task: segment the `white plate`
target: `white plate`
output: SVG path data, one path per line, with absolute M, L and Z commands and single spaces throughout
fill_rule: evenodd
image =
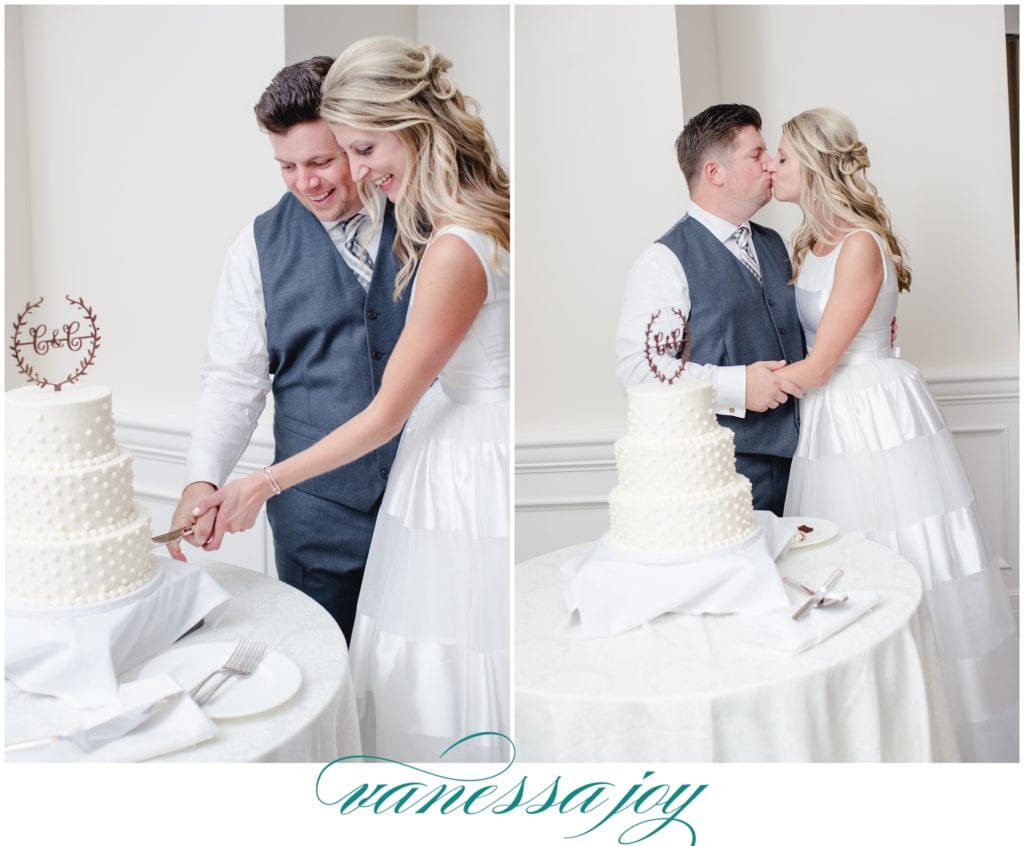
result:
M 237 677 L 228 680 L 202 709 L 210 718 L 230 718 L 248 716 L 270 709 L 288 700 L 301 686 L 301 671 L 291 660 L 277 651 L 267 651 L 254 675 L 245 678 Z M 237 644 L 232 642 L 203 642 L 173 649 L 157 656 L 144 665 L 139 674 L 139 679 L 165 673 L 173 677 L 186 691 L 214 669 L 223 665 Z
M 813 517 L 786 517 L 785 522 L 792 526 L 793 538 L 789 543 L 788 548 L 793 549 L 801 549 L 829 540 L 838 534 L 838 526 L 834 523 L 823 518 Z M 802 540 L 797 533 L 797 528 L 801 525 L 809 526 L 813 531 L 806 533 Z

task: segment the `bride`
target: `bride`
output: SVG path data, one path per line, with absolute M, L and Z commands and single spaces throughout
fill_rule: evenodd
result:
M 785 514 L 826 516 L 847 532 L 859 532 L 898 551 L 915 565 L 924 583 L 927 609 L 937 638 L 945 683 L 955 715 L 962 759 L 980 761 L 1018 760 L 1018 637 L 999 570 L 982 527 L 974 496 L 946 425 L 922 377 L 910 363 L 891 357 L 890 327 L 900 291 L 910 290 L 911 273 L 883 202 L 864 173 L 870 161 L 850 119 L 834 109 L 820 108 L 801 113 L 784 124 L 777 157 L 769 168 L 776 200 L 800 203 L 804 218 L 793 239 L 793 268 L 797 306 L 809 350 L 807 357 L 776 372 L 805 389 L 800 404 L 801 428 L 786 499 Z
M 352 175 L 369 209 L 382 192 L 395 203 L 397 227 L 395 250 L 402 265 L 395 282 L 395 296 L 411 296 L 407 322 L 385 370 L 378 395 L 365 410 L 302 453 L 225 486 L 199 503 L 194 515 L 218 506 L 215 533 L 250 529 L 264 501 L 281 490 L 352 461 L 390 440 L 405 426 L 374 531 L 357 609 L 350 651 L 365 754 L 418 762 L 435 761 L 453 743 L 478 732 L 509 732 L 509 571 L 510 181 L 484 125 L 448 75 L 451 63 L 428 46 L 418 47 L 400 38 L 378 37 L 356 42 L 340 55 L 324 80 L 321 113 L 349 158 Z M 498 737 L 483 735 L 456 746 L 443 760 L 503 760 L 510 750 Z

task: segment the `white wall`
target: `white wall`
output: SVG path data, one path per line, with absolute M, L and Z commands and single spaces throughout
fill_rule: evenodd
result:
M 24 7 L 25 138 L 32 227 L 18 239 L 30 243 L 34 292 L 56 307 L 65 293 L 80 294 L 96 309 L 104 339 L 90 379 L 115 386 L 116 408 L 189 413 L 197 390 L 209 309 L 225 249 L 253 212 L 270 203 L 278 191 L 265 140 L 256 129 L 251 109 L 262 88 L 282 63 L 283 23 L 280 7 Z
M 368 6 L 285 6 L 286 62 L 296 62 L 314 55 L 338 56 L 347 46 L 362 38 L 384 34 L 407 38 L 421 44 L 432 44 L 453 62 L 452 75 L 460 89 L 480 102 L 482 116 L 505 162 L 509 162 L 510 117 L 509 8 L 503 5 L 472 6 L 424 5 L 381 5 Z
M 993 6 L 727 6 L 716 8 L 721 95 L 725 101 L 753 102 L 762 112 L 765 138 L 774 150 L 782 121 L 805 109 L 825 104 L 839 108 L 853 119 L 872 156 L 869 175 L 891 211 L 896 231 L 906 242 L 914 278 L 911 293 L 900 298 L 899 333 L 904 356 L 925 370 L 1017 372 L 1017 315 L 1003 7 Z M 757 219 L 784 232 L 792 231 L 800 216 L 795 207 L 770 204 Z M 841 37 L 823 37 L 823 33 L 842 33 Z
M 508 51 L 507 7 L 325 6 L 31 6 L 8 10 L 7 51 L 7 308 L 22 308 L 28 295 L 47 296 L 47 305 L 59 305 L 65 293 L 81 293 L 97 311 L 105 340 L 90 378 L 115 386 L 118 410 L 190 415 L 195 401 L 211 302 L 227 246 L 253 216 L 271 205 L 283 190 L 267 138 L 256 128 L 252 106 L 281 65 L 318 53 L 337 54 L 354 39 L 387 32 L 418 39 L 421 30 L 456 61 L 457 78 L 494 113 L 495 139 L 508 151 Z
M 152 511 L 154 526 L 166 525 L 179 493 L 212 300 L 227 247 L 250 219 L 274 203 L 284 189 L 267 138 L 256 126 L 252 108 L 269 81 L 283 65 L 317 54 L 336 55 L 355 39 L 381 33 L 431 41 L 456 62 L 455 79 L 479 100 L 497 144 L 508 155 L 508 7 L 326 6 L 8 6 L 5 54 L 6 130 L 5 305 L 11 316 L 31 297 L 45 296 L 61 318 L 64 293 L 81 294 L 97 311 L 104 340 L 88 379 L 114 386 L 119 440 L 134 451 L 138 497 Z M 229 539 L 219 558 L 272 573 L 270 535 L 262 529 Z M 267 414 L 238 470 L 245 472 L 269 462 L 273 454 Z M 8 366 L 8 389 L 24 383 Z
M 940 401 L 977 493 L 994 545 L 1007 562 L 1006 581 L 1014 595 L 1018 586 L 1018 353 L 1003 11 L 1002 6 L 738 6 L 517 8 L 516 13 L 516 268 L 517 560 L 597 536 L 607 530 L 606 495 L 616 480 L 612 442 L 624 429 L 624 403 L 613 374 L 615 325 L 625 274 L 636 255 L 682 214 L 688 202 L 672 145 L 686 118 L 715 102 L 750 102 L 763 112 L 766 139 L 774 147 L 782 120 L 806 108 L 828 103 L 852 115 L 872 154 L 874 178 L 908 247 L 915 276 L 913 292 L 900 301 L 900 341 L 905 356 L 921 368 Z M 770 205 L 758 218 L 788 234 L 800 218 L 797 210 Z
M 45 296 L 51 322 L 69 314 L 63 294 L 81 295 L 96 311 L 103 340 L 87 380 L 114 385 L 118 438 L 135 453 L 137 496 L 150 509 L 155 527 L 166 527 L 182 484 L 184 447 L 198 387 L 210 306 L 226 247 L 254 212 L 271 204 L 281 191 L 266 139 L 256 129 L 252 108 L 264 86 L 283 63 L 283 17 L 280 7 L 30 7 L 20 9 L 22 28 L 9 28 L 6 54 L 8 213 L 5 223 L 8 316 L 13 291 L 19 289 L 18 311 L 26 295 Z M 266 533 L 231 539 L 219 557 L 265 571 Z M 22 98 L 21 120 L 12 120 L 12 105 Z M 17 375 L 6 388 L 24 383 Z M 15 201 L 20 215 L 9 213 Z
M 522 7 L 516 8 L 516 150 L 515 211 L 516 325 L 515 334 L 517 439 L 522 442 L 560 432 L 619 425 L 624 409 L 614 377 L 613 338 L 625 275 L 639 251 L 678 217 L 686 197 L 672 147 L 683 122 L 673 6 Z
M 509 157 L 509 13 L 507 7 L 384 5 L 277 6 L 13 7 L 6 8 L 5 83 L 6 124 L 5 307 L 10 316 L 42 294 L 57 320 L 67 315 L 64 293 L 81 294 L 97 312 L 104 341 L 88 378 L 114 386 L 119 438 L 135 452 L 137 491 L 158 525 L 166 524 L 179 491 L 213 295 L 227 246 L 253 216 L 273 204 L 283 189 L 267 138 L 256 128 L 252 106 L 280 66 L 317 54 L 336 55 L 358 38 L 385 33 L 433 43 L 453 60 L 456 81 L 481 103 L 483 115 L 506 161 Z M 230 539 L 220 558 L 267 570 L 271 547 L 265 530 Z M 243 472 L 266 463 L 273 453 L 267 414 L 239 468 Z M 24 383 L 7 363 L 7 388 Z
M 685 117 L 692 116 L 717 103 L 725 102 L 720 92 L 718 29 L 718 18 L 715 6 L 701 5 L 676 6 L 676 30 L 679 54 L 679 71 L 683 93 L 683 107 Z
M 9 338 L 7 327 L 13 322 L 13 316 L 25 308 L 33 292 L 32 256 L 31 245 L 31 202 L 27 167 L 28 153 L 27 136 L 19 129 L 26 124 L 26 114 L 21 7 L 9 6 L 5 8 L 5 55 L 7 59 L 7 71 L 5 75 L 5 248 L 4 263 L 5 285 L 5 313 L 11 318 L 3 321 L 5 340 L 3 347 L 6 354 Z M 22 380 L 11 356 L 5 354 L 5 387 L 20 385 Z
M 417 5 L 417 41 L 434 45 L 453 62 L 452 75 L 461 91 L 475 99 L 480 105 L 480 113 L 498 149 L 501 159 L 507 166 L 510 162 L 511 113 L 510 90 L 510 9 L 503 5 L 467 6 Z
M 517 437 L 524 442 L 585 428 L 616 429 L 622 422 L 622 399 L 612 376 L 614 323 L 625 275 L 638 250 L 662 233 L 686 208 L 686 194 L 671 146 L 683 123 L 680 98 L 688 116 L 717 100 L 751 102 L 761 109 L 770 146 L 776 144 L 780 122 L 802 109 L 829 102 L 853 115 L 873 157 L 871 171 L 908 246 L 915 275 L 914 290 L 900 302 L 900 342 L 906 356 L 927 371 L 968 377 L 976 370 L 1016 375 L 1017 337 L 1002 6 L 854 6 L 742 6 L 678 7 L 679 40 L 672 7 L 517 7 L 517 137 L 519 161 L 530 163 L 516 179 L 517 314 L 530 316 L 517 322 Z M 771 204 L 758 218 L 788 234 L 800 218 L 797 210 Z
M 416 39 L 416 6 L 381 4 L 371 6 L 325 5 L 320 6 L 290 5 L 284 7 L 286 39 L 285 64 L 295 63 L 316 55 L 337 56 L 349 45 L 363 38 L 385 34 L 412 39 Z

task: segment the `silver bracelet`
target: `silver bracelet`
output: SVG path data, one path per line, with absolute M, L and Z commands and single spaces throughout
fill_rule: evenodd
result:
M 270 467 L 264 467 L 262 471 L 273 491 L 273 495 L 278 495 L 282 493 L 282 490 L 274 478 L 270 469 Z

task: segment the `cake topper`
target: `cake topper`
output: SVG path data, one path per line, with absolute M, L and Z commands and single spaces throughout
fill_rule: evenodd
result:
M 660 309 L 652 314 L 645 333 L 645 356 L 649 367 L 658 380 L 671 385 L 682 373 L 689 358 L 692 337 L 689 328 L 689 321 L 679 308 L 672 307 L 671 314 L 681 320 L 681 326 L 675 325 L 660 328 L 659 318 L 664 310 Z M 678 359 L 679 363 L 674 373 L 670 376 L 662 372 L 654 358 L 655 354 L 659 356 L 672 355 Z
M 84 314 L 84 321 L 77 319 L 64 323 L 60 329 L 50 329 L 43 323 L 26 328 L 29 315 L 45 301 L 41 296 L 35 303 L 29 302 L 14 323 L 10 349 L 20 372 L 31 382 L 37 384 L 40 388 L 53 387 L 55 391 L 60 391 L 63 385 L 75 383 L 95 361 L 95 354 L 100 345 L 100 333 L 97 325 L 95 312 L 85 304 L 83 298 L 75 299 L 66 294 L 65 299 Z M 45 356 L 53 350 L 65 350 L 75 353 L 86 349 L 75 370 L 60 381 L 53 381 L 39 373 L 25 355 L 24 347 L 29 347 L 36 356 Z M 22 337 L 23 329 L 27 332 L 27 339 Z

